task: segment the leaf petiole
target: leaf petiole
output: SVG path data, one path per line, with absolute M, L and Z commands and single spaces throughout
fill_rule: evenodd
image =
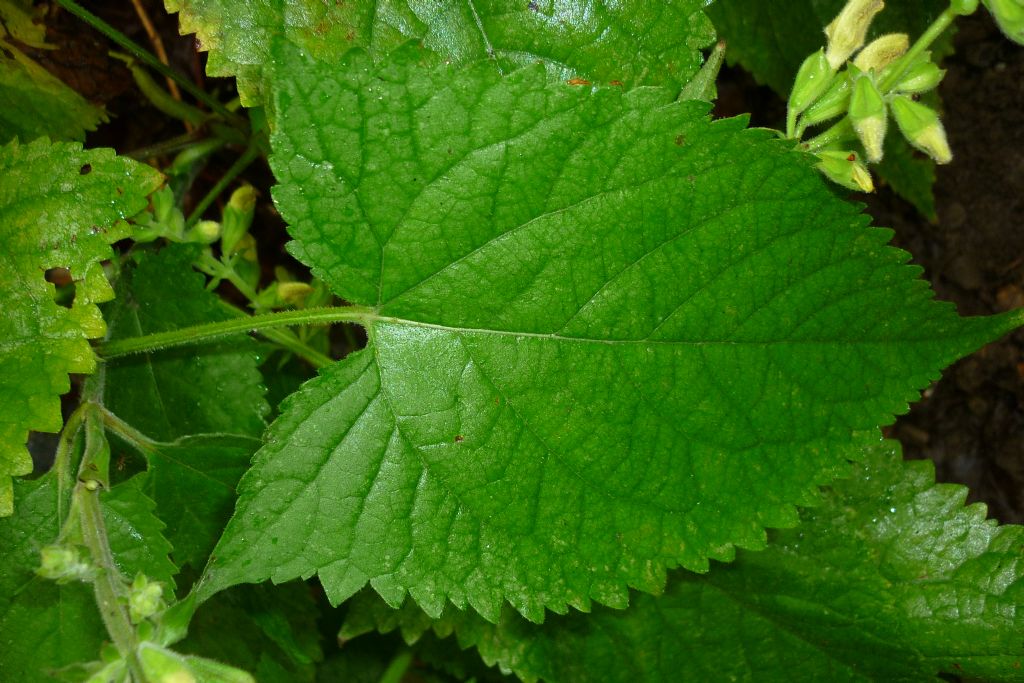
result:
M 101 358 L 110 359 L 132 354 L 142 353 L 215 339 L 236 334 L 272 328 L 299 325 L 331 324 L 341 322 L 354 322 L 364 324 L 375 316 L 370 309 L 358 306 L 348 306 L 282 311 L 187 327 L 181 329 L 107 342 L 95 348 Z

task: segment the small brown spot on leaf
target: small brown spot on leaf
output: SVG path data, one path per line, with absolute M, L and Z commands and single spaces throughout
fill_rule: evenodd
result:
M 460 434 L 455 436 L 454 442 L 456 443 L 460 443 L 464 441 L 464 436 Z
M 611 80 L 610 82 L 609 80 L 609 84 L 613 86 L 618 86 L 620 87 L 624 85 L 622 81 L 618 80 Z
M 684 134 L 680 134 L 675 137 L 674 141 L 675 145 L 679 146 L 683 146 L 686 142 L 686 138 Z
M 587 86 L 591 85 L 591 82 L 585 79 L 576 77 L 578 78 L 572 78 L 567 80 L 567 84 L 574 86 Z
M 80 175 L 86 175 L 90 173 L 92 169 L 91 164 L 87 163 L 82 165 L 79 171 Z

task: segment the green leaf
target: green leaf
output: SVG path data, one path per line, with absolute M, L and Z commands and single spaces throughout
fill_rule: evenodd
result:
M 95 130 L 98 124 L 107 120 L 104 111 L 88 102 L 80 95 L 4 39 L 0 30 L 0 143 L 6 143 L 15 138 L 27 142 L 43 136 L 55 139 L 84 141 L 86 131 Z
M 79 582 L 59 585 L 34 573 L 40 562 L 39 550 L 57 539 L 62 519 L 58 514 L 58 499 L 61 495 L 52 474 L 33 481 L 14 481 L 14 487 L 19 515 L 0 520 L 0 619 L 0 681 L 34 681 L 43 679 L 42 672 L 82 661 L 95 659 L 105 635 L 105 629 L 97 611 L 91 586 Z M 68 502 L 66 498 L 60 503 L 66 512 Z
M 315 663 L 322 659 L 316 622 L 318 613 L 308 585 L 298 583 L 282 586 L 242 586 L 222 593 L 198 610 L 189 627 L 189 637 L 174 647 L 182 653 L 204 656 L 248 670 L 262 683 L 290 683 L 315 680 Z
M 440 614 L 447 599 L 497 620 L 504 599 L 530 618 L 597 602 L 625 607 L 628 586 L 659 593 L 668 567 L 706 570 L 709 558 L 731 560 L 734 546 L 763 548 L 765 526 L 785 527 L 863 446 L 863 431 L 891 421 L 947 363 L 1017 324 L 1015 318 L 959 319 L 950 304 L 937 303 L 904 252 L 886 246 L 890 231 L 870 228 L 856 207 L 834 197 L 803 156 L 739 119 L 709 122 L 703 102 L 677 102 L 667 89 L 581 89 L 549 82 L 540 66 L 501 78 L 488 67 L 419 69 L 415 49 L 375 68 L 361 51 L 339 64 L 317 63 L 290 52 L 279 54 L 278 127 L 272 138 L 276 201 L 296 240 L 289 248 L 341 297 L 366 306 L 369 347 L 325 371 L 288 400 L 242 483 L 236 513 L 215 553 L 202 594 L 240 582 L 319 575 L 331 602 L 344 600 L 369 582 L 392 605 L 409 593 L 431 614 Z
M 625 612 L 598 607 L 591 615 L 551 616 L 543 626 L 531 624 L 507 608 L 497 626 L 474 615 L 449 608 L 440 622 L 432 622 L 411 604 L 396 612 L 366 592 L 351 604 L 342 637 L 352 637 L 373 628 L 389 631 L 399 627 L 410 641 L 431 627 L 440 635 L 456 634 L 462 647 L 477 646 L 485 660 L 512 670 L 526 681 L 677 681 L 682 677 L 705 680 L 824 681 L 930 681 L 940 672 L 986 681 L 1024 681 L 1024 651 L 1020 640 L 1024 619 L 1018 608 L 1024 595 L 1024 529 L 985 519 L 984 505 L 963 506 L 966 488 L 935 484 L 931 462 L 901 462 L 895 442 L 872 449 L 850 479 L 838 481 L 818 507 L 802 511 L 800 527 L 775 533 L 768 549 L 758 553 L 741 552 L 735 564 L 716 568 L 706 576 L 678 573 L 662 597 L 636 595 Z
M 269 412 L 258 364 L 258 346 L 254 339 L 241 335 L 212 343 L 121 358 L 107 362 L 105 406 L 151 439 L 168 442 L 186 436 L 204 434 L 219 434 L 258 437 L 265 427 L 264 417 Z M 191 325 L 225 320 L 232 317 L 222 308 L 216 295 L 205 290 L 205 277 L 191 268 L 197 250 L 175 245 L 155 254 L 140 254 L 136 267 L 127 271 L 119 283 L 119 297 L 106 313 L 112 340 L 178 329 Z
M 489 57 L 499 69 L 506 71 L 539 61 L 560 78 L 582 77 L 600 82 L 618 81 L 629 86 L 652 84 L 681 88 L 697 71 L 701 63 L 699 49 L 711 43 L 715 35 L 703 13 L 704 0 L 674 0 L 667 2 L 579 0 L 474 0 L 470 2 L 411 0 L 358 0 L 342 3 L 325 3 L 314 0 L 277 0 L 255 3 L 232 0 L 164 0 L 168 11 L 179 12 L 182 33 L 196 33 L 202 48 L 210 51 L 206 70 L 212 76 L 238 76 L 240 94 L 244 105 L 259 105 L 264 99 L 262 79 L 270 59 L 270 48 L 281 34 L 292 44 L 319 57 L 339 56 L 351 47 L 362 47 L 381 57 L 412 38 L 444 59 L 461 63 Z
M 155 516 L 156 503 L 144 494 L 146 475 L 142 474 L 112 487 L 110 491 L 102 494 L 104 521 L 110 542 L 110 547 L 122 571 L 129 580 L 141 572 L 154 581 L 164 582 L 171 589 L 175 587 L 174 576 L 179 572 L 169 558 L 172 546 L 163 533 L 166 525 Z M 173 591 L 168 591 L 168 597 L 173 597 Z
M 92 586 L 79 582 L 60 585 L 35 574 L 43 547 L 57 540 L 69 501 L 58 487 L 56 473 L 48 473 L 36 481 L 14 481 L 19 514 L 0 521 L 0 625 L 0 681 L 34 681 L 44 679 L 44 673 L 73 663 L 95 659 L 108 635 L 98 613 Z M 169 545 L 161 535 L 162 524 L 152 515 L 152 503 L 141 494 L 135 481 L 129 481 L 100 496 L 109 544 L 118 567 L 130 578 L 140 571 L 173 587 L 174 566 L 166 559 Z
M 213 549 L 231 514 L 235 498 L 235 487 L 259 444 L 255 438 L 226 435 L 185 437 L 174 443 L 159 443 L 148 445 L 142 451 L 149 464 L 145 490 L 156 503 L 160 518 L 167 523 L 166 537 L 173 546 L 172 556 L 177 564 L 201 569 Z
M 720 35 L 728 42 L 727 54 L 730 63 L 738 63 L 751 72 L 758 82 L 768 85 L 784 98 L 788 95 L 798 69 L 805 58 L 825 44 L 824 27 L 837 16 L 847 0 L 719 0 L 706 10 Z M 925 217 L 935 219 L 935 210 L 932 190 L 935 174 L 935 163 L 917 154 L 901 139 L 894 138 L 886 148 L 886 157 L 877 170 L 898 195 L 910 202 Z M 871 37 L 890 32 L 907 33 L 914 41 L 949 4 L 946 0 L 906 0 L 898 3 L 888 3 L 872 24 Z M 932 51 L 937 61 L 952 51 L 952 32 L 948 32 L 933 44 Z
M 0 297 L 5 303 L 5 312 L 0 321 L 0 486 L 0 516 L 12 513 L 12 494 L 9 476 L 29 473 L 32 464 L 25 446 L 28 430 L 57 432 L 62 424 L 59 395 L 69 390 L 68 373 L 92 372 L 96 360 L 87 339 L 102 336 L 106 328 L 96 304 L 113 296 L 100 262 L 112 256 L 110 244 L 131 234 L 123 219 L 145 208 L 147 194 L 160 183 L 160 175 L 153 169 L 114 155 L 113 150 L 82 150 L 80 144 L 39 141 L 25 145 L 14 142 L 0 148 L 0 239 L 6 252 L 0 263 Z M 43 277 L 47 268 L 68 268 L 76 283 L 75 300 L 69 310 L 54 303 L 54 288 Z
M 4 37 L 4 30 L 20 42 L 31 47 L 44 48 L 49 47 L 45 42 L 46 27 L 41 23 L 34 21 L 33 0 L 0 0 L 0 38 Z

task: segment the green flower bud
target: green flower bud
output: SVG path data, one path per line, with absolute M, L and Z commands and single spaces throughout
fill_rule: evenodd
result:
M 279 282 L 277 285 L 277 295 L 281 303 L 298 306 L 302 304 L 306 298 L 314 289 L 308 284 L 300 282 Z
M 867 45 L 855 58 L 854 63 L 860 70 L 867 72 L 872 70 L 879 72 L 908 51 L 909 47 L 909 38 L 906 34 L 898 33 L 882 35 Z
M 134 579 L 128 599 L 129 613 L 132 622 L 137 624 L 160 611 L 166 606 L 163 599 L 163 585 L 158 582 L 150 582 L 146 576 L 140 574 Z
M 838 74 L 828 89 L 820 98 L 804 111 L 801 117 L 801 127 L 805 128 L 845 114 L 848 108 L 852 89 L 852 81 L 849 73 L 844 71 Z
M 188 665 L 185 658 L 175 653 L 149 642 L 142 642 L 138 648 L 138 654 L 142 669 L 147 680 L 153 683 L 197 683 L 198 679 Z
M 861 76 L 854 81 L 849 110 L 850 120 L 865 150 L 868 161 L 877 164 L 883 157 L 883 147 L 887 126 L 887 115 L 885 103 L 873 80 L 867 76 Z
M 826 27 L 825 32 L 828 39 L 826 57 L 833 70 L 837 70 L 848 60 L 851 55 L 863 46 L 868 29 L 874 17 L 884 6 L 883 0 L 849 0 L 834 21 Z
M 941 82 L 946 72 L 930 61 L 926 60 L 917 63 L 909 68 L 893 88 L 895 92 L 911 94 L 921 94 L 932 90 Z
M 937 114 L 934 110 L 905 96 L 895 97 L 891 104 L 894 119 L 903 134 L 912 145 L 927 154 L 939 164 L 946 164 L 952 160 L 952 154 L 947 141 L 946 134 Z
M 789 100 L 789 110 L 796 115 L 803 111 L 820 97 L 829 86 L 835 74 L 824 54 L 824 50 L 820 50 L 805 59 L 797 74 Z
M 980 0 L 951 0 L 950 5 L 950 9 L 955 13 L 959 15 L 969 15 L 976 11 Z
M 870 173 L 857 157 L 856 153 L 848 151 L 822 151 L 817 154 L 821 162 L 815 167 L 832 181 L 854 191 L 873 192 L 874 186 Z
M 221 227 L 218 222 L 209 220 L 201 220 L 192 228 L 186 236 L 186 241 L 204 244 L 211 244 L 219 239 L 221 234 Z
M 191 668 L 203 683 L 255 683 L 255 679 L 247 672 L 217 661 L 196 656 L 186 656 L 186 660 Z
M 1024 44 L 1024 0 L 983 0 L 985 5 L 991 12 L 1000 28 L 1008 38 L 1020 44 Z
M 40 552 L 40 565 L 36 570 L 36 574 L 44 578 L 53 580 L 60 584 L 68 583 L 76 580 L 87 581 L 91 580 L 94 574 L 91 565 L 84 561 L 76 548 L 63 545 L 50 545 L 42 548 Z
M 235 190 L 223 212 L 221 244 L 223 253 L 229 255 L 234 252 L 241 239 L 248 231 L 252 223 L 257 195 L 257 191 L 250 185 L 246 184 Z

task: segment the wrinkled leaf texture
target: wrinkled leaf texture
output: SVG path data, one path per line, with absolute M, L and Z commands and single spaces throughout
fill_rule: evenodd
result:
M 706 571 L 709 559 L 731 560 L 735 547 L 763 548 L 766 528 L 792 526 L 797 505 L 813 503 L 818 485 L 831 481 L 864 446 L 862 431 L 890 422 L 946 364 L 1015 325 L 1017 316 L 960 320 L 950 305 L 936 302 L 903 252 L 887 246 L 891 232 L 868 227 L 858 208 L 835 198 L 804 158 L 739 119 L 711 122 L 702 103 L 677 101 L 668 89 L 579 88 L 551 81 L 539 65 L 502 77 L 489 66 L 425 68 L 422 49 L 409 46 L 376 66 L 364 51 L 352 51 L 340 62 L 319 62 L 285 45 L 276 56 L 275 199 L 295 238 L 290 250 L 345 299 L 366 306 L 369 347 L 332 367 L 291 397 L 239 487 L 239 503 L 200 591 L 206 595 L 239 582 L 319 576 L 332 603 L 346 599 L 369 582 L 393 606 L 410 593 L 429 614 L 439 615 L 448 599 L 496 621 L 504 599 L 530 619 L 598 602 L 624 608 L 630 587 L 660 593 L 669 567 Z
M 367 591 L 352 600 L 341 636 L 346 640 L 369 630 L 399 630 L 412 642 L 429 629 L 445 637 L 454 633 L 462 647 L 477 647 L 483 659 L 530 681 L 540 678 L 551 683 L 704 680 L 790 681 L 932 681 L 939 672 L 992 682 L 1024 680 L 1024 649 L 1019 642 L 1024 620 L 1019 608 L 1024 598 L 1024 529 L 986 519 L 984 505 L 965 506 L 966 488 L 935 483 L 931 462 L 901 462 L 898 444 L 888 442 L 867 450 L 865 460 L 824 494 L 820 506 L 803 510 L 799 527 L 772 533 L 772 543 L 762 552 L 740 552 L 734 564 L 718 567 L 703 577 L 681 571 L 673 576 L 664 596 L 635 595 L 624 612 L 597 606 L 592 613 L 549 617 L 543 625 L 531 624 L 507 607 L 497 625 L 449 607 L 437 622 L 409 603 L 396 612 Z

